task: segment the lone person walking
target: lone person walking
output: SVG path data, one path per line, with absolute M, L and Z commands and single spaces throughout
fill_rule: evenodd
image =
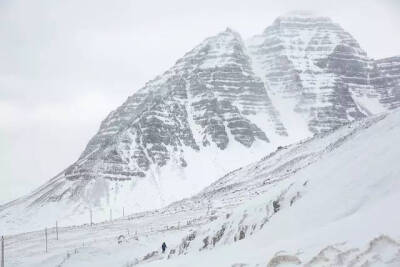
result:
M 163 241 L 162 248 L 162 253 L 165 253 L 165 251 L 167 247 L 166 243 L 164 242 Z

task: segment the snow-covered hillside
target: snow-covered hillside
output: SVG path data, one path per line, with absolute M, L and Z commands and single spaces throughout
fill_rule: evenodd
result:
M 103 121 L 97 134 L 91 139 L 79 159 L 33 193 L 0 207 L 0 225 L 10 232 L 38 229 L 57 220 L 68 224 L 86 223 L 91 209 L 96 222 L 107 220 L 112 212 L 114 217 L 124 213 L 140 212 L 164 207 L 171 203 L 196 194 L 228 172 L 255 161 L 280 146 L 286 146 L 320 133 L 330 131 L 346 123 L 396 108 L 400 102 L 400 73 L 398 57 L 373 61 L 351 35 L 330 19 L 303 12 L 294 12 L 280 17 L 262 33 L 245 42 L 237 32 L 229 29 L 205 40 L 178 60 L 169 70 L 152 80 L 130 97 Z
M 7 222 L 12 227 L 28 230 L 37 229 L 44 223 L 53 222 L 57 219 L 67 221 L 72 224 L 86 222 L 90 208 L 98 221 L 108 219 L 110 208 L 116 214 L 122 214 L 123 209 L 131 213 L 163 207 L 172 202 L 193 195 L 229 171 L 258 159 L 281 144 L 296 141 L 295 137 L 289 138 L 284 127 L 279 121 L 261 80 L 255 76 L 251 69 L 249 57 L 244 52 L 245 48 L 239 35 L 228 28 L 227 30 L 206 40 L 183 57 L 169 70 L 146 85 L 103 121 L 99 131 L 91 140 L 77 162 L 73 164 L 49 182 L 31 194 L 0 208 L 0 221 Z
M 194 266 L 368 266 L 400 266 L 400 215 L 397 211 L 400 198 L 400 151 L 398 147 L 400 140 L 400 111 L 384 114 L 354 122 L 308 140 L 282 148 L 254 163 L 229 173 L 194 197 L 174 203 L 165 208 L 151 212 L 140 213 L 106 223 L 59 229 L 60 241 L 55 240 L 54 230 L 50 230 L 49 252 L 44 254 L 44 235 L 42 231 L 6 237 L 7 266 Z M 160 253 L 160 246 L 164 240 L 168 246 L 166 254 Z M 121 234 L 122 243 L 118 244 L 117 239 Z

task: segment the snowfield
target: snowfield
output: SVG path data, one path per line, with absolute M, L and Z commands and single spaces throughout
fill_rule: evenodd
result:
M 5 266 L 130 266 L 227 266 L 231 267 L 248 266 L 400 266 L 400 215 L 398 205 L 400 201 L 400 111 L 389 114 L 382 114 L 342 126 L 336 130 L 290 146 L 282 147 L 257 162 L 229 173 L 193 197 L 176 202 L 163 209 L 134 214 L 108 222 L 59 229 L 59 240 L 56 240 L 54 229 L 49 229 L 48 253 L 45 253 L 44 231 L 5 236 Z M 168 247 L 166 253 L 162 255 L 160 247 L 164 240 Z

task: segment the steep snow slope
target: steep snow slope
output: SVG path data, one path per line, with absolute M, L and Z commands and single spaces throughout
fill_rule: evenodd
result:
M 148 266 L 364 266 L 400 266 L 400 214 L 396 212 L 400 197 L 400 166 L 398 162 L 400 151 L 397 145 L 400 140 L 400 111 L 387 115 L 380 115 L 345 125 L 338 129 L 299 143 L 282 148 L 255 163 L 231 172 L 194 197 L 177 202 L 161 210 L 137 214 L 108 223 L 72 228 L 60 229 L 60 241 L 56 241 L 51 230 L 49 253 L 44 253 L 43 232 L 36 232 L 6 237 L 7 266 L 134 266 L 138 264 Z M 167 242 L 168 250 L 165 256 L 158 251 L 163 240 Z M 118 245 L 117 240 L 118 235 L 125 235 L 126 241 Z

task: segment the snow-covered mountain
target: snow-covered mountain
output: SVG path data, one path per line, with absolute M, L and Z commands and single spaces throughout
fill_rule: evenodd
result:
M 400 112 L 396 111 L 388 115 L 384 114 L 363 119 L 295 144 L 283 147 L 254 163 L 229 173 L 193 197 L 176 202 L 160 210 L 135 214 L 107 223 L 100 223 L 93 226 L 67 227 L 59 230 L 59 241 L 55 239 L 54 229 L 49 230 L 49 253 L 44 253 L 43 231 L 10 236 L 6 236 L 7 266 L 83 266 L 191 266 L 246 267 L 253 266 L 357 266 L 400 266 L 400 215 L 397 211 L 400 198 L 400 166 L 398 162 L 400 151 L 396 145 L 400 142 Z M 164 240 L 168 247 L 166 254 L 160 253 L 160 246 Z
M 267 85 L 268 92 L 280 114 L 283 124 L 290 129 L 288 133 L 306 132 L 310 131 L 316 133 L 334 128 L 346 122 L 383 111 L 388 108 L 392 108 L 393 99 L 385 101 L 390 86 L 382 79 L 382 73 L 393 71 L 395 76 L 399 74 L 398 68 L 386 65 L 389 70 L 383 68 L 385 60 L 376 62 L 368 57 L 366 53 L 354 38 L 339 25 L 333 22 L 330 18 L 322 17 L 305 12 L 295 12 L 279 17 L 261 34 L 250 39 L 248 43 L 250 54 L 254 60 L 254 68 Z
M 370 59 L 353 37 L 330 19 L 303 12 L 296 12 L 280 17 L 261 34 L 243 42 L 239 34 L 230 29 L 209 38 L 179 59 L 173 67 L 147 84 L 130 97 L 103 121 L 98 132 L 90 141 L 78 160 L 47 183 L 29 195 L 0 207 L 0 225 L 6 229 L 34 229 L 61 219 L 66 223 L 81 223 L 87 221 L 89 210 L 93 210 L 94 220 L 99 221 L 109 218 L 111 209 L 115 214 L 122 214 L 122 209 L 130 213 L 163 207 L 172 202 L 193 195 L 233 169 L 251 163 L 277 148 L 310 137 L 314 134 L 332 130 L 345 123 L 400 106 L 400 73 L 398 57 L 375 61 Z
M 222 175 L 238 166 L 250 163 L 260 158 L 288 138 L 286 130 L 279 120 L 262 81 L 253 73 L 245 47 L 239 35 L 228 28 L 226 31 L 207 39 L 183 57 L 169 70 L 162 75 L 149 82 L 103 121 L 99 131 L 91 140 L 78 160 L 49 182 L 29 196 L 0 208 L 0 216 L 4 216 L 11 221 L 18 221 L 20 216 L 15 210 L 30 213 L 21 219 L 33 218 L 29 225 L 33 225 L 37 216 L 45 217 L 52 221 L 57 217 L 61 219 L 71 219 L 71 223 L 86 221 L 89 208 L 97 210 L 93 213 L 108 219 L 110 207 L 116 214 L 122 214 L 123 207 L 128 212 L 136 212 L 160 207 L 198 192 Z M 47 215 L 50 209 L 53 216 L 40 216 L 41 212 Z M 10 216 L 6 215 L 10 210 L 14 210 Z
M 395 56 L 397 57 L 393 57 L 377 60 L 375 62 L 374 67 L 377 71 L 376 72 L 376 76 L 374 76 L 374 84 L 378 91 L 380 95 L 380 102 L 384 104 L 386 108 L 392 109 L 400 107 L 400 56 Z

